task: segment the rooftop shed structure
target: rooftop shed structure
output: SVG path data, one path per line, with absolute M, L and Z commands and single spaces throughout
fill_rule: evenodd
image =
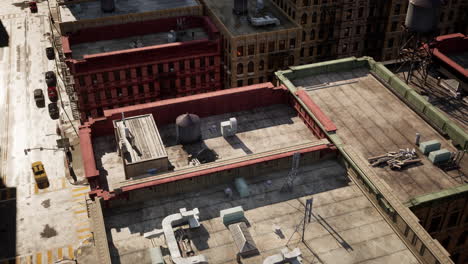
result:
M 152 114 L 147 114 L 114 121 L 114 126 L 116 139 L 124 168 L 126 179 L 144 175 L 167 171 L 168 169 L 168 157 L 162 140 Z

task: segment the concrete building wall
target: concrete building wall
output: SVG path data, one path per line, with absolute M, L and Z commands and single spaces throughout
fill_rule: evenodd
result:
M 185 17 L 191 26 L 203 26 L 210 38 L 185 42 L 153 46 L 118 52 L 101 53 L 78 60 L 72 58 L 73 51 L 69 47 L 75 43 L 81 43 L 95 39 L 112 39 L 112 37 L 124 37 L 118 25 L 82 30 L 70 36 L 62 38 L 64 54 L 67 58 L 66 62 L 74 78 L 74 87 L 77 93 L 82 122 L 90 117 L 96 117 L 103 116 L 104 110 L 131 105 L 151 102 L 157 100 L 194 94 L 217 90 L 221 89 L 220 60 L 220 42 L 219 33 L 216 28 L 207 17 Z M 124 25 L 126 35 L 135 33 L 132 28 L 141 33 L 150 29 L 156 32 L 165 30 L 169 28 L 168 24 L 176 27 L 177 18 L 168 18 L 161 20 L 156 20 Z M 97 33 L 105 36 L 107 31 L 110 36 L 96 37 Z
M 168 170 L 169 161 L 167 157 L 164 158 L 148 160 L 140 162 L 137 162 L 125 165 L 125 173 L 126 179 L 128 179 L 148 174 L 148 171 L 152 169 L 157 169 L 156 173 L 160 173 L 165 172 Z

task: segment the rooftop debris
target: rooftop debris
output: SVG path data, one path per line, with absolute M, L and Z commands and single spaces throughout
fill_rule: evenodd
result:
M 400 170 L 409 165 L 419 163 L 422 161 L 419 159 L 415 149 L 410 150 L 408 149 L 400 149 L 398 152 L 394 151 L 388 152 L 385 154 L 368 158 L 369 163 L 374 167 L 380 166 L 384 166 L 388 165 L 392 170 Z

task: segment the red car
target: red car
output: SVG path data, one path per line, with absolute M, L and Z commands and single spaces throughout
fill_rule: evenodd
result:
M 36 1 L 32 1 L 30 2 L 29 3 L 29 8 L 32 14 L 33 13 L 37 13 L 38 11 L 37 5 Z
M 57 102 L 58 98 L 58 96 L 57 92 L 56 87 L 49 87 L 47 88 L 48 94 L 48 96 L 51 102 Z

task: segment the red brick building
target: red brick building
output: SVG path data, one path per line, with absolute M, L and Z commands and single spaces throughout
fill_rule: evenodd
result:
M 78 96 L 79 108 L 82 122 L 89 117 L 96 117 L 103 116 L 103 110 L 154 101 L 162 99 L 183 96 L 221 89 L 220 68 L 220 38 L 218 30 L 206 16 L 184 16 L 167 18 L 147 21 L 82 29 L 67 36 L 62 37 L 63 49 L 70 72 L 74 79 L 74 88 Z

